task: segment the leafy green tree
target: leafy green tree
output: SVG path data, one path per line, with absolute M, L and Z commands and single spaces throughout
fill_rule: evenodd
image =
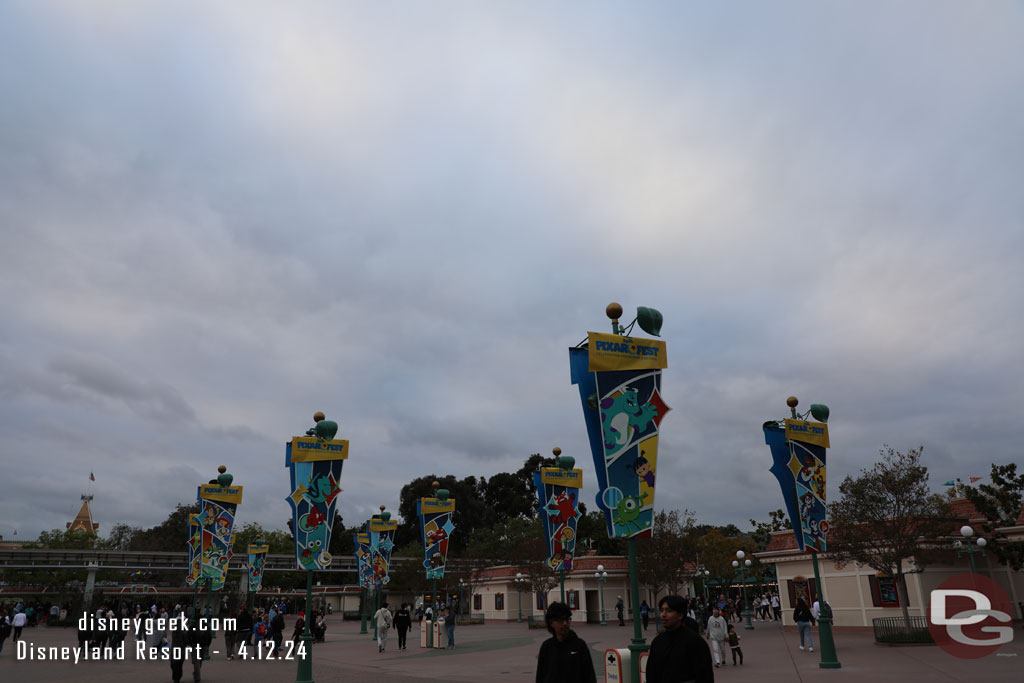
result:
M 584 546 L 589 550 L 593 550 L 597 555 L 623 555 L 627 553 L 627 542 L 619 538 L 610 538 L 607 533 L 607 527 L 604 514 L 599 511 L 586 512 L 586 507 L 581 502 L 580 507 L 581 515 L 577 521 L 577 543 L 576 548 L 577 554 L 585 553 Z
M 769 520 L 766 522 L 759 522 L 753 519 L 748 520 L 755 530 L 751 533 L 751 538 L 759 551 L 764 551 L 769 545 L 772 533 L 787 530 L 792 530 L 792 525 L 786 513 L 781 509 L 777 509 L 769 512 Z
M 710 579 L 718 582 L 720 586 L 730 583 L 738 578 L 736 571 L 731 562 L 736 559 L 737 550 L 743 550 L 755 566 L 750 567 L 752 571 L 756 571 L 757 560 L 751 555 L 757 550 L 753 541 L 741 535 L 727 536 L 724 529 L 728 528 L 735 529 L 733 525 L 721 528 L 713 528 L 698 538 L 696 548 L 700 561 L 710 573 Z
M 481 479 L 482 496 L 487 505 L 493 510 L 497 521 L 503 521 L 512 518 L 530 518 L 534 517 L 538 502 L 534 491 L 517 474 L 502 472 L 494 475 L 488 479 Z
M 165 521 L 158 525 L 146 530 L 137 532 L 132 535 L 129 550 L 138 551 L 169 551 L 176 552 L 184 550 L 188 541 L 188 514 L 196 514 L 199 510 L 199 503 L 195 502 L 188 505 L 178 504 Z
M 395 544 L 399 546 L 405 545 L 413 541 L 421 542 L 418 516 L 416 512 L 416 506 L 419 498 L 434 496 L 433 481 L 439 481 L 441 489 L 447 489 L 456 502 L 453 520 L 456 529 L 449 541 L 449 556 L 457 556 L 465 549 L 474 530 L 481 527 L 487 527 L 494 523 L 496 517 L 494 511 L 481 496 L 479 483 L 476 477 L 470 476 L 460 480 L 451 475 L 444 476 L 428 475 L 415 479 L 401 488 L 399 514 L 402 520 L 396 532 Z
M 124 523 L 117 523 L 111 529 L 108 537 L 101 542 L 101 547 L 112 550 L 116 550 L 125 551 L 130 550 L 136 534 L 142 531 L 140 527 L 134 527 Z
M 688 573 L 684 565 L 694 557 L 696 548 L 696 540 L 693 535 L 695 524 L 695 513 L 687 509 L 681 513 L 675 510 L 667 512 L 663 510 L 654 515 L 653 538 L 637 540 L 637 562 L 640 581 L 651 588 L 655 596 L 665 589 L 672 594 L 679 594 L 679 588 L 685 581 Z
M 1017 475 L 1017 464 L 1011 464 L 999 466 L 992 464 L 990 484 L 964 488 L 966 496 L 978 512 L 985 516 L 987 521 L 981 524 L 981 531 L 993 541 L 987 547 L 1002 563 L 1010 566 L 1016 571 L 1020 571 L 1024 565 L 1024 541 L 1018 540 L 1012 541 L 998 528 L 1016 527 L 1022 511 L 1022 492 L 1024 492 L 1024 474 Z
M 880 452 L 882 460 L 856 477 L 847 476 L 839 487 L 841 498 L 830 505 L 831 528 L 828 539 L 828 552 L 835 560 L 845 562 L 853 561 L 870 567 L 893 580 L 897 588 L 906 628 L 910 629 L 905 573 L 922 571 L 929 560 L 927 545 L 951 534 L 953 523 L 948 502 L 940 495 L 929 492 L 927 467 L 921 464 L 921 448 L 903 453 L 886 446 Z

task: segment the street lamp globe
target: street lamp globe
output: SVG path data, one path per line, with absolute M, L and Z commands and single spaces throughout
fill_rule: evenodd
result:
M 522 574 L 517 572 L 516 575 L 516 579 L 517 581 L 521 581 L 522 579 Z
M 987 541 L 985 538 L 979 537 L 977 540 L 977 545 L 982 548 L 983 548 L 987 545 Z
M 749 568 L 750 566 L 751 568 L 752 563 L 750 559 L 748 559 L 744 561 L 745 566 Z
M 737 568 L 739 567 L 739 563 L 737 560 L 733 560 L 732 562 L 732 566 L 735 568 Z
M 961 535 L 966 538 L 970 538 L 974 532 L 972 527 L 968 525 L 964 525 L 960 530 Z
M 704 573 L 705 577 L 709 577 L 710 576 L 710 572 L 709 570 L 705 570 Z
M 603 572 L 605 568 L 604 568 L 603 564 L 599 564 L 597 567 L 597 571 L 599 572 Z
M 736 556 L 738 560 L 743 560 L 745 556 L 745 554 L 743 550 L 739 550 L 736 552 Z

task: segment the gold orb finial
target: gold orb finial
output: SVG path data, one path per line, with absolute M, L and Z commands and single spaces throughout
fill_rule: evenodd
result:
M 791 409 L 795 409 L 799 403 L 798 398 L 794 396 L 791 396 L 786 399 L 787 406 L 791 408 Z
M 435 480 L 432 485 L 432 488 L 436 491 L 440 486 L 440 482 L 436 480 Z
M 382 513 L 386 508 L 386 506 L 384 505 L 380 505 L 379 508 L 381 511 Z
M 222 465 L 218 467 L 218 472 L 222 474 L 226 472 L 227 470 L 226 466 Z
M 555 446 L 552 450 L 553 455 L 557 457 L 558 456 L 560 455 L 562 451 L 561 451 L 560 447 Z
M 313 416 L 313 418 L 315 422 L 319 422 L 325 419 L 325 414 L 321 411 L 316 411 Z
M 606 314 L 609 319 L 616 321 L 622 316 L 623 310 L 622 305 L 616 302 L 611 302 L 606 308 Z

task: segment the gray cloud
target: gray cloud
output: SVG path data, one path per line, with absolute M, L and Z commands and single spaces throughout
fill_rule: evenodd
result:
M 189 3 L 112 4 L 100 14 L 73 3 L 0 7 L 0 184 L 0 458 L 13 493 L 0 501 L 0 534 L 61 527 L 93 470 L 97 521 L 155 525 L 225 463 L 247 490 L 239 518 L 280 528 L 287 514 L 283 445 L 324 409 L 353 445 L 342 483 L 347 522 L 396 503 L 402 484 L 426 473 L 488 476 L 558 444 L 585 468 L 588 499 L 596 486 L 565 350 L 592 329 L 608 329 L 602 308 L 611 300 L 662 309 L 669 349 L 658 504 L 695 509 L 705 521 L 741 524 L 781 505 L 760 430 L 763 420 L 785 416 L 785 396 L 832 405 L 832 481 L 872 464 L 883 442 L 904 449 L 923 444 L 935 484 L 1017 459 L 1022 282 L 1021 111 L 1024 95 L 1019 12 L 947 2 L 840 8 L 795 2 L 745 8 L 743 23 L 721 8 L 655 3 L 640 9 L 443 5 L 429 11 L 385 3 L 367 7 L 249 3 L 244 11 Z

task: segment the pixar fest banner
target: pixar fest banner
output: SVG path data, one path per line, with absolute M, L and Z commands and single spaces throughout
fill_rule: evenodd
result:
M 443 579 L 446 564 L 449 541 L 451 534 L 455 528 L 452 520 L 455 508 L 455 501 L 452 497 L 443 500 L 436 498 L 421 498 L 417 503 L 417 511 L 420 521 L 420 528 L 424 551 L 424 557 L 423 566 L 426 571 L 426 579 Z
M 390 559 L 394 544 L 394 536 L 398 526 L 397 522 L 374 517 L 370 519 L 366 525 L 368 541 L 369 558 L 373 580 L 377 585 L 386 585 L 390 581 L 389 573 Z
M 242 500 L 243 486 L 221 486 L 217 484 L 207 484 L 199 486 L 198 495 L 200 509 L 194 520 L 201 530 L 200 551 L 200 578 L 207 579 L 211 590 L 221 590 L 225 582 L 228 565 L 232 556 L 233 528 L 237 506 Z
M 775 421 L 763 424 L 765 439 L 771 451 L 773 463 L 770 469 L 779 482 L 796 539 L 800 550 L 826 551 L 826 538 L 829 527 L 826 517 L 826 450 L 829 446 L 828 432 L 826 423 L 792 419 L 785 419 L 784 426 Z
M 571 571 L 572 567 L 577 533 L 577 521 L 580 515 L 579 508 L 579 494 L 582 487 L 582 469 L 565 470 L 555 467 L 545 467 L 534 474 L 534 481 L 538 494 L 545 537 L 548 549 L 547 565 L 554 571 Z
M 269 550 L 269 545 L 265 544 L 249 544 L 247 547 L 247 562 L 248 580 L 249 591 L 256 594 L 260 591 L 264 574 L 266 556 Z
M 349 444 L 347 440 L 324 439 L 314 436 L 294 437 L 286 446 L 285 466 L 289 467 L 292 493 L 287 497 L 292 509 L 297 569 L 318 570 L 326 569 L 331 564 L 331 556 L 328 550 L 341 488 L 339 484 L 344 462 L 348 457 Z
M 578 386 L 599 486 L 596 503 L 605 516 L 608 536 L 612 538 L 645 537 L 652 535 L 658 456 L 659 424 L 670 409 L 661 397 L 661 370 L 667 367 L 666 347 L 663 341 L 589 332 L 587 346 L 570 349 L 571 382 Z

